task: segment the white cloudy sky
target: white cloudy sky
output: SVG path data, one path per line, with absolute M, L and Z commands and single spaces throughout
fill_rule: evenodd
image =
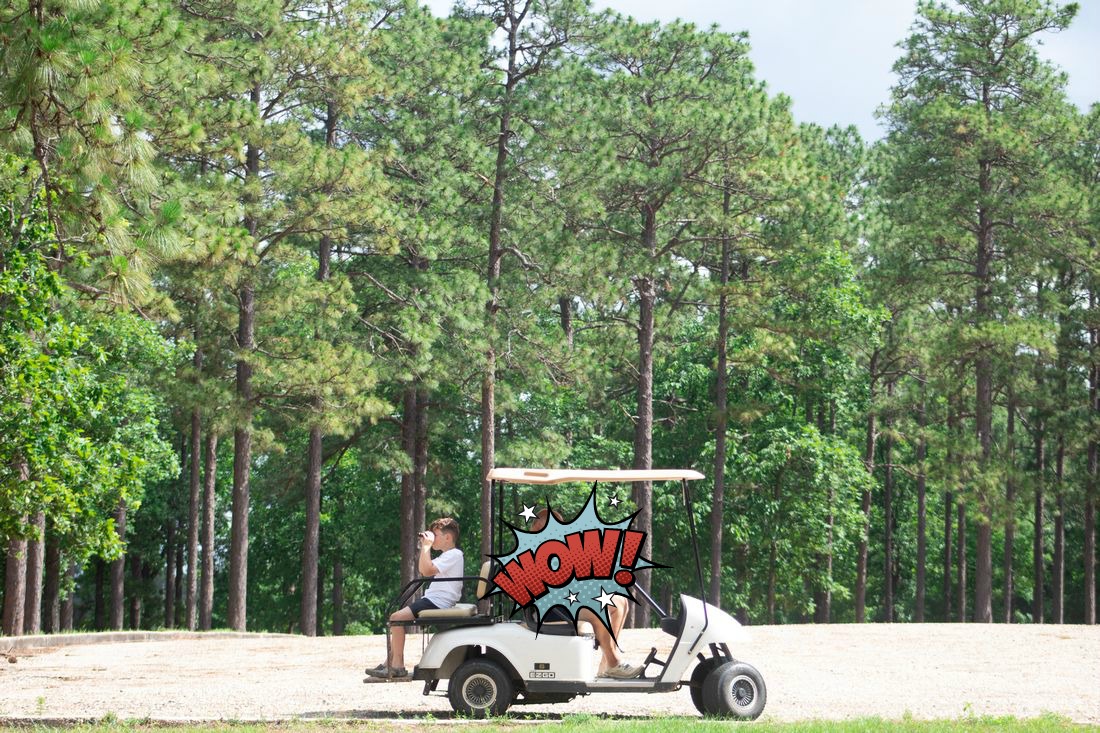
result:
M 906 36 L 914 17 L 915 0 L 680 0 L 671 3 L 666 0 L 595 0 L 597 8 L 609 7 L 640 20 L 672 20 L 679 17 L 705 27 L 715 23 L 726 32 L 748 30 L 752 49 L 750 55 L 759 74 L 774 93 L 781 92 L 791 96 L 796 119 L 824 124 L 855 124 L 867 139 L 879 138 L 882 133 L 873 115 L 876 107 L 886 101 L 892 81 L 891 66 L 899 54 L 896 43 Z M 1100 99 L 1100 0 L 1080 0 L 1081 7 L 1070 30 L 1044 36 L 1042 54 L 1069 73 L 1068 94 L 1082 110 Z M 446 14 L 454 0 L 426 0 L 436 14 Z

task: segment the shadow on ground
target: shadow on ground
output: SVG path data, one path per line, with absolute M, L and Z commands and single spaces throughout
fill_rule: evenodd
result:
M 306 712 L 297 717 L 302 720 L 341 719 L 364 720 L 394 720 L 392 719 L 445 721 L 452 720 L 470 720 L 470 718 L 451 711 L 415 712 L 407 710 L 372 710 L 334 710 Z M 612 720 L 637 720 L 648 719 L 652 716 L 640 715 L 610 714 L 603 713 L 597 714 L 574 712 L 570 713 L 526 712 L 521 709 L 511 708 L 503 718 L 521 721 L 561 721 L 568 717 L 579 715 L 589 718 Z

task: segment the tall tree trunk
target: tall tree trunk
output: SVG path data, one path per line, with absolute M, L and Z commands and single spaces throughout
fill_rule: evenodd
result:
M 402 448 L 408 462 L 406 469 L 402 471 L 401 479 L 399 540 L 401 549 L 400 554 L 400 578 L 402 588 L 415 577 L 417 556 L 416 550 L 417 534 L 423 527 L 416 523 L 415 490 L 416 418 L 417 408 L 417 391 L 414 385 L 405 387 L 403 402 L 402 427 Z
M 831 590 L 833 562 L 834 518 L 833 508 L 835 496 L 831 485 L 827 494 L 827 515 L 826 519 L 827 539 L 826 551 L 816 555 L 815 559 L 819 572 L 825 581 L 814 592 L 814 624 L 828 624 L 831 616 Z M 831 435 L 835 434 L 835 401 L 831 401 L 827 413 L 824 401 L 819 406 L 817 418 L 819 432 L 823 435 L 827 434 Z
M 125 606 L 125 566 L 126 556 L 124 552 L 110 564 L 110 595 L 109 620 L 110 630 L 123 630 Z M 121 543 L 125 546 L 127 525 L 127 508 L 125 503 L 120 501 L 114 517 L 116 533 Z
M 1065 533 L 1064 516 L 1065 510 L 1063 482 L 1064 478 L 1065 449 L 1064 436 L 1060 427 L 1057 442 L 1055 470 L 1056 487 L 1054 526 L 1054 540 L 1052 574 L 1052 621 L 1057 624 L 1064 624 L 1064 579 L 1065 557 Z
M 775 625 L 777 617 L 777 579 L 778 547 L 774 529 L 770 542 L 767 597 L 768 623 Z M 782 485 L 784 478 L 785 470 L 781 468 L 778 472 L 773 487 L 772 500 L 778 505 L 782 495 Z
M 247 624 L 247 573 L 249 536 L 250 472 L 252 456 L 253 368 L 250 360 L 255 349 L 254 330 L 255 311 L 254 288 L 249 274 L 245 273 L 238 290 L 238 323 L 237 346 L 239 353 L 236 365 L 236 392 L 239 417 L 234 432 L 234 451 L 231 535 L 230 539 L 228 605 L 227 621 L 230 628 L 237 631 L 245 631 Z M 246 151 L 246 183 L 256 184 L 260 170 L 260 152 L 255 142 L 249 142 Z M 254 241 L 258 231 L 258 222 L 252 214 L 245 217 L 245 226 Z M 251 103 L 258 108 L 261 101 L 261 86 L 257 81 L 251 92 Z
M 1007 624 L 1012 622 L 1014 585 L 1014 573 L 1013 568 L 1015 521 L 1015 418 L 1016 408 L 1014 391 L 1010 390 L 1008 399 L 1006 436 L 1007 450 L 1007 464 L 1006 497 L 1007 514 L 1005 524 L 1005 539 L 1003 561 L 1003 620 Z
M 871 492 L 869 488 L 862 491 L 861 508 L 863 516 L 863 524 L 858 551 L 855 597 L 855 615 L 857 624 L 866 621 L 866 596 L 871 506 Z M 869 476 L 874 477 L 875 451 L 877 437 L 876 408 L 874 404 L 879 353 L 877 349 L 872 352 L 869 363 L 869 389 L 868 412 L 866 419 L 864 463 Z
M 993 186 L 991 178 L 992 162 L 983 159 L 979 163 L 979 187 L 981 198 L 978 210 L 975 307 L 977 327 L 981 328 L 992 319 L 991 304 L 993 275 L 990 268 L 994 254 L 992 212 L 985 206 Z M 974 604 L 974 621 L 992 623 L 992 503 L 983 482 L 978 488 L 978 512 Z M 982 344 L 979 348 L 975 363 L 976 391 L 976 430 L 981 452 L 981 465 L 983 473 L 991 469 L 992 457 L 993 372 L 992 359 L 989 346 Z M 989 110 L 989 90 L 987 82 L 983 82 L 983 101 Z
M 927 515 L 926 476 L 927 438 L 926 434 L 927 422 L 927 415 L 925 393 L 926 389 L 924 375 L 918 374 L 921 393 L 917 417 L 919 431 L 916 458 L 917 466 L 917 565 L 914 620 L 918 623 L 925 622 L 927 542 Z
M 749 614 L 748 609 L 751 604 L 750 593 L 751 589 L 749 561 L 750 544 L 746 541 L 737 546 L 736 552 L 737 556 L 739 594 L 742 599 L 737 610 L 736 618 L 743 625 L 749 625 Z
M 107 568 L 106 564 L 100 557 L 94 560 L 95 566 L 94 593 L 94 627 L 96 631 L 101 631 L 106 629 L 107 617 L 105 598 L 104 599 L 106 582 Z
M 240 306 L 238 342 L 242 355 L 237 364 L 237 394 L 243 415 L 240 423 L 234 431 L 233 489 L 229 568 L 228 609 L 227 621 L 230 628 L 239 631 L 246 631 L 248 536 L 248 516 L 250 500 L 250 470 L 252 447 L 251 419 L 253 394 L 251 381 L 252 369 L 247 356 L 254 348 L 254 294 L 251 284 L 241 286 L 239 294 Z
M 1034 586 L 1032 610 L 1033 622 L 1040 624 L 1045 622 L 1044 605 L 1044 573 L 1045 569 L 1044 548 L 1044 489 L 1046 460 L 1044 426 L 1041 418 L 1036 421 L 1035 448 L 1036 480 L 1034 511 L 1033 564 L 1033 582 Z
M 214 583 L 214 556 L 216 501 L 216 471 L 218 434 L 208 427 L 204 442 L 204 488 L 202 530 L 202 577 L 199 610 L 199 625 L 202 630 L 210 630 L 212 622 Z
M 496 366 L 495 335 L 497 312 L 499 308 L 499 280 L 501 269 L 504 192 L 508 176 L 509 145 L 512 132 L 511 121 L 515 89 L 520 80 L 517 63 L 520 51 L 519 20 L 510 14 L 510 24 L 507 30 L 508 56 L 497 140 L 489 228 L 489 240 L 486 277 L 490 298 L 486 305 L 486 332 L 488 344 L 482 382 L 481 409 L 482 485 L 480 503 L 482 532 L 481 557 L 488 557 L 492 550 L 492 506 L 491 485 L 487 474 L 495 465 L 496 430 L 495 409 L 495 386 Z
M 1074 329 L 1066 314 L 1073 308 L 1076 275 L 1069 267 L 1061 267 L 1057 281 L 1058 296 L 1062 306 L 1058 316 L 1059 330 L 1057 346 L 1057 409 L 1061 417 L 1056 424 L 1055 487 L 1054 539 L 1052 573 L 1052 621 L 1057 624 L 1064 624 L 1065 580 L 1065 462 L 1066 456 L 1065 433 L 1065 416 L 1072 411 L 1066 399 L 1069 387 L 1070 353 L 1074 346 Z
M 953 597 L 952 578 L 953 562 L 952 557 L 953 515 L 956 511 L 956 501 L 953 484 L 945 492 L 944 519 L 944 555 L 943 578 L 944 610 L 944 621 L 949 623 L 952 619 L 952 601 Z M 948 400 L 947 428 L 948 444 L 946 451 L 946 466 L 954 466 L 955 456 L 954 444 L 956 439 L 957 417 L 955 395 L 949 395 Z
M 944 495 L 944 545 L 943 568 L 943 617 L 945 622 L 950 622 L 952 618 L 952 569 L 953 565 L 952 552 L 952 539 L 953 513 L 955 500 L 953 492 L 949 488 Z
M 132 554 L 129 557 L 132 582 L 129 595 L 130 596 L 129 611 L 129 625 L 131 630 L 139 630 L 141 626 L 142 600 L 141 589 L 142 591 L 142 559 L 140 555 Z
M 175 589 L 175 594 L 177 599 L 181 599 L 184 597 L 185 577 L 184 567 L 185 553 L 185 548 L 181 543 L 177 543 L 176 556 Z M 143 577 L 149 577 L 151 574 L 147 567 L 142 567 Z M 179 624 L 181 620 L 177 611 L 176 623 Z M 180 604 L 176 604 L 178 609 Z
M 975 270 L 975 321 L 979 330 L 992 320 L 991 302 L 993 274 L 991 269 L 994 253 L 993 228 L 993 213 L 988 204 L 993 188 L 991 159 L 978 160 L 978 179 L 979 197 L 977 211 Z M 992 521 L 991 500 L 983 484 L 977 487 L 979 516 L 977 531 L 974 606 L 974 621 L 979 622 L 992 622 Z M 980 343 L 974 363 L 976 386 L 975 428 L 981 452 L 980 464 L 983 473 L 989 470 L 992 457 L 993 368 L 989 345 Z M 981 94 L 987 118 L 991 115 L 992 105 L 989 81 L 983 80 Z M 960 545 L 960 558 L 964 548 Z
M 76 563 L 70 563 L 67 568 L 65 575 L 66 579 L 65 585 L 66 591 L 61 602 L 60 615 L 60 631 L 65 632 L 72 631 L 74 626 L 74 581 L 77 570 Z
M 893 438 L 892 434 L 893 426 L 892 399 L 894 391 L 894 380 L 889 380 L 886 386 L 887 398 L 890 405 L 884 419 L 884 423 L 887 433 L 883 452 L 884 464 L 884 621 L 889 623 L 894 621 L 894 551 L 893 547 L 894 525 L 893 495 L 894 487 L 893 454 Z
M 718 316 L 716 383 L 716 419 L 714 473 L 714 487 L 711 516 L 710 579 L 710 602 L 716 607 L 721 607 L 722 552 L 724 528 L 724 493 L 728 412 L 727 398 L 728 380 L 727 347 L 728 325 L 728 295 L 730 246 L 729 237 L 724 236 L 721 247 L 720 286 Z M 724 193 L 723 207 L 724 215 L 729 213 L 730 194 L 728 188 Z
M 61 632 L 61 601 L 60 597 L 61 579 L 61 555 L 58 534 L 53 530 L 52 523 L 47 529 L 45 556 L 45 578 L 43 600 L 43 610 L 42 629 L 44 633 L 51 634 Z
M 568 296 L 563 296 L 558 298 L 560 324 L 569 349 L 573 347 L 574 339 L 572 298 Z
M 777 547 L 775 539 L 770 542 L 769 557 L 767 587 L 767 614 L 768 624 L 773 625 L 776 623 L 776 597 L 777 575 Z
M 414 521 L 417 528 L 426 526 L 426 510 L 427 488 L 426 478 L 428 459 L 428 392 L 421 387 L 417 393 L 415 431 L 415 448 L 413 477 L 414 493 Z
M 187 628 L 193 632 L 197 626 L 198 556 L 201 473 L 201 416 L 199 408 L 194 407 L 191 415 L 189 497 L 188 513 L 186 613 Z M 201 369 L 202 361 L 202 350 L 196 350 L 194 361 L 196 370 Z
M 639 371 L 637 391 L 637 409 L 638 415 L 634 433 L 634 469 L 647 470 L 652 468 L 654 311 L 656 300 L 655 281 L 650 277 L 639 277 L 634 280 L 639 293 L 640 309 L 638 336 L 639 352 Z M 645 481 L 633 483 L 632 498 L 638 509 L 635 528 L 652 538 L 652 482 Z M 632 605 L 633 627 L 644 628 L 649 627 L 650 609 L 647 603 Z M 653 242 L 655 248 L 656 220 L 652 210 L 647 210 L 646 225 L 646 240 Z M 645 593 L 651 589 L 649 572 L 638 573 L 637 584 Z M 647 244 L 647 252 L 652 248 Z
M 495 381 L 496 365 L 494 348 L 490 346 L 486 351 L 485 371 L 483 376 L 481 396 L 481 435 L 482 481 L 480 504 L 481 540 L 480 557 L 488 557 L 492 552 L 492 485 L 487 475 L 495 464 Z M 491 331 L 495 326 L 495 315 L 489 319 Z
M 305 535 L 301 558 L 301 592 L 299 625 L 302 635 L 315 636 L 318 622 L 317 605 L 317 597 L 319 589 L 320 518 L 322 454 L 322 434 L 319 426 L 315 425 L 310 427 L 309 438 L 307 476 L 305 498 Z
M 168 518 L 165 533 L 166 538 L 165 547 L 165 577 L 164 596 L 165 600 L 164 613 L 164 628 L 169 629 L 175 629 L 176 607 L 177 600 L 175 591 L 176 559 L 176 523 L 174 519 Z
M 2 635 L 7 636 L 19 636 L 23 634 L 26 590 L 27 540 L 23 538 L 9 539 L 7 546 L 5 573 L 5 586 L 2 625 Z
M 319 564 L 317 576 L 317 586 L 316 595 L 314 600 L 315 606 L 315 618 L 314 635 L 319 636 L 324 636 L 324 604 L 325 598 L 323 566 Z
M 1097 419 L 1100 415 L 1100 368 L 1098 348 L 1100 341 L 1100 329 L 1094 326 L 1089 329 L 1089 350 L 1090 358 L 1089 381 L 1089 423 L 1091 427 L 1087 450 L 1087 470 L 1088 474 L 1084 516 L 1084 623 L 1090 625 L 1096 624 L 1096 512 L 1100 473 L 1100 443 L 1096 440 Z M 1095 314 L 1097 306 L 1095 281 L 1089 291 L 1089 311 Z
M 321 588 L 319 579 L 320 567 L 320 522 L 322 487 L 321 478 L 323 459 L 323 434 L 320 426 L 316 423 L 310 426 L 307 460 L 307 477 L 305 495 L 305 528 L 301 561 L 301 598 L 299 623 L 303 634 L 310 636 L 321 626 L 321 604 L 315 599 L 320 598 Z M 330 277 L 332 240 L 326 233 L 320 240 L 318 248 L 318 266 L 316 278 L 319 283 L 325 283 Z M 329 100 L 326 106 L 325 134 L 326 148 L 336 147 L 336 131 L 338 115 L 335 103 Z M 325 409 L 324 401 L 319 395 L 312 400 L 312 408 L 318 420 Z M 315 331 L 315 338 L 320 338 L 320 334 Z
M 24 606 L 23 628 L 25 634 L 36 634 L 40 632 L 41 628 L 43 585 L 43 577 L 45 562 L 46 517 L 44 512 L 39 511 L 35 516 L 34 525 L 36 536 L 28 540 L 27 547 L 26 584 Z
M 340 547 L 336 545 L 333 549 L 336 556 L 333 562 L 332 600 L 333 612 L 333 636 L 341 636 L 345 634 L 346 626 L 344 607 L 344 590 L 343 586 L 344 576 L 343 562 L 340 558 Z M 342 511 L 342 505 L 338 511 Z
M 956 581 L 958 616 L 958 622 L 967 622 L 967 556 L 966 533 L 966 504 L 960 501 L 957 505 L 957 519 L 956 523 L 957 535 L 957 556 Z
M 4 599 L 2 615 L 0 613 L 0 633 L 7 636 L 18 636 L 23 633 L 26 592 L 27 539 L 20 537 L 8 539 L 6 550 Z M 29 464 L 20 457 L 15 460 L 13 468 L 21 483 L 29 481 L 30 475 Z

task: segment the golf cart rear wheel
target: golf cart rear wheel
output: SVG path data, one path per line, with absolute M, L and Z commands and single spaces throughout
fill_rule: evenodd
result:
M 706 715 L 710 712 L 705 708 L 703 698 L 703 690 L 704 682 L 708 675 L 720 664 L 727 661 L 720 657 L 711 657 L 699 662 L 693 671 L 690 679 L 689 686 L 691 698 L 694 705 L 701 714 Z
M 704 680 L 703 691 L 703 701 L 706 715 L 751 720 L 757 718 L 762 712 L 766 703 L 766 688 L 762 677 L 758 671 L 750 665 L 740 662 L 725 662 L 712 670 Z
M 478 718 L 502 715 L 513 701 L 515 694 L 514 686 L 506 671 L 499 664 L 486 659 L 471 659 L 460 665 L 451 676 L 448 687 L 448 696 L 453 710 L 457 713 Z

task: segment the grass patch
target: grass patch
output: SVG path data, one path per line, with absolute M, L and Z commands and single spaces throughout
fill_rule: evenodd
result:
M 1080 725 L 1056 716 L 1048 716 L 1032 719 L 1019 719 L 1011 717 L 969 717 L 951 720 L 920 721 L 907 717 L 901 720 L 886 720 L 879 718 L 867 718 L 843 721 L 816 721 L 783 722 L 764 720 L 748 723 L 692 718 L 660 718 L 642 721 L 593 718 L 586 720 L 563 719 L 563 727 L 586 733 L 677 733 L 686 730 L 696 733 L 729 733 L 743 726 L 746 733 L 862 733 L 875 733 L 886 730 L 908 733 L 977 733 L 981 731 L 994 731 L 1012 733 L 1045 733 L 1049 731 L 1100 731 L 1100 727 Z
M 478 733 L 518 733 L 532 725 L 552 725 L 565 733 L 727 733 L 740 730 L 750 733 L 875 733 L 886 730 L 907 733 L 978 733 L 982 731 L 995 731 L 999 733 L 1046 733 L 1056 731 L 1100 731 L 1100 726 L 1076 724 L 1064 718 L 1051 715 L 1030 719 L 970 716 L 956 719 L 924 721 L 907 716 L 900 720 L 869 718 L 841 721 L 814 721 L 782 722 L 765 720 L 747 723 L 686 717 L 638 719 L 617 719 L 585 714 L 556 717 L 518 714 L 488 721 L 418 718 L 399 721 L 387 720 L 348 721 L 344 720 L 294 721 L 267 723 L 214 723 L 198 725 L 180 725 L 141 720 L 119 720 L 108 717 L 94 724 L 60 725 L 29 724 L 0 726 L 0 733 L 48 733 L 62 729 L 74 733 L 159 733 L 163 731 L 174 733 L 438 733 L 442 730 L 474 728 Z

